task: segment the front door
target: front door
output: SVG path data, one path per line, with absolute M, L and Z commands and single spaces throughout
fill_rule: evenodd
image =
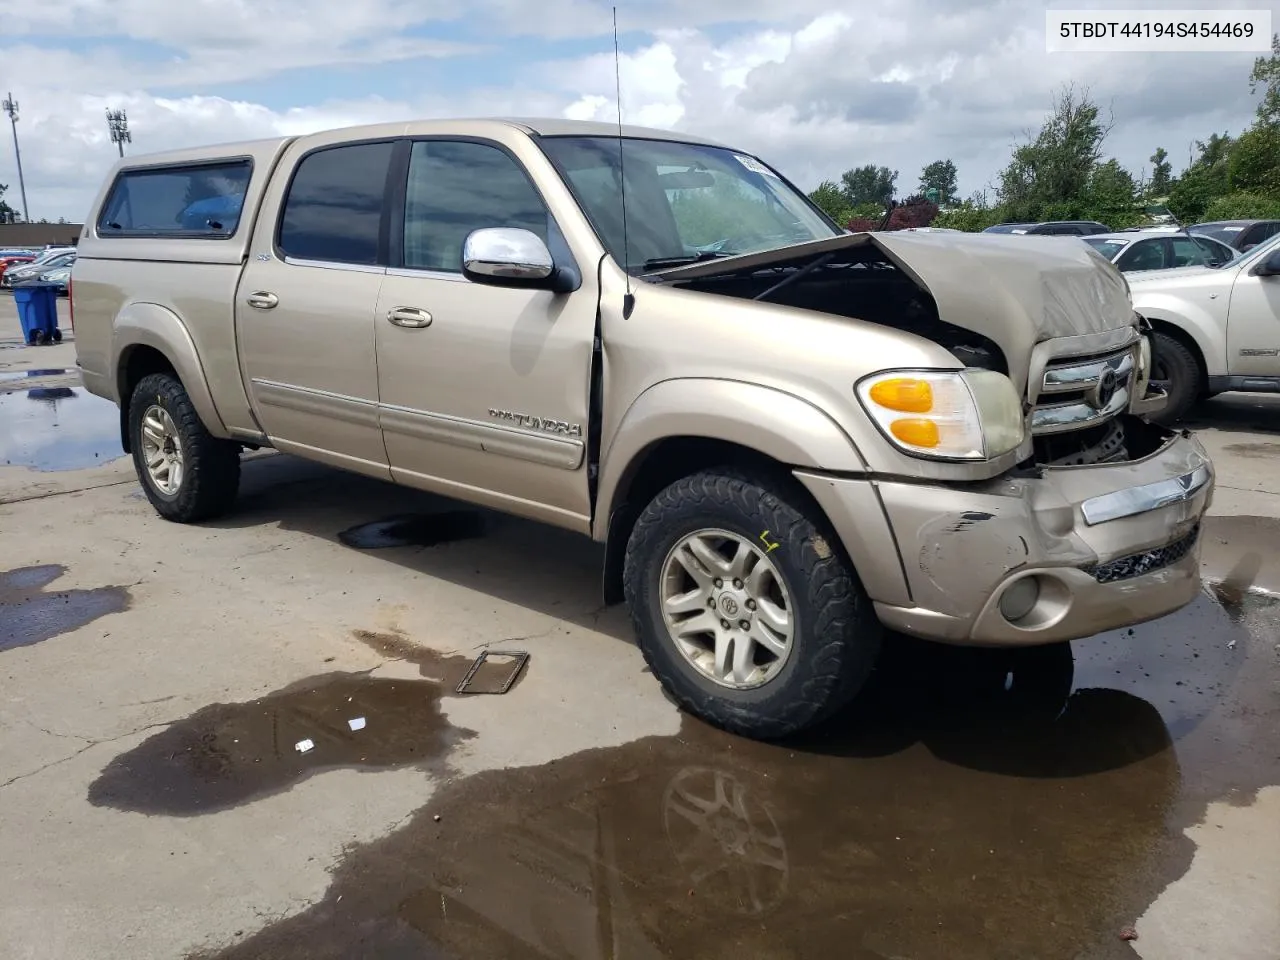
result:
M 385 251 L 380 249 L 387 176 L 395 143 L 391 141 L 328 145 L 311 137 L 285 155 L 280 164 L 284 172 L 296 168 L 292 178 L 280 177 L 263 199 L 263 210 L 282 209 L 281 218 L 263 217 L 258 224 L 236 299 L 236 318 L 243 375 L 257 420 L 277 448 L 376 476 L 389 477 L 377 415 L 378 388 L 374 338 L 374 312 L 385 273 Z
M 1247 269 L 1237 268 L 1237 276 L 1231 290 L 1227 326 L 1228 358 L 1228 373 L 1232 375 L 1267 377 L 1280 377 L 1280 276 L 1252 276 Z
M 375 322 L 382 430 L 392 474 L 399 481 L 577 529 L 588 529 L 590 512 L 586 462 L 590 370 L 598 292 L 594 265 L 582 270 L 582 286 L 571 294 L 490 286 L 469 281 L 461 273 L 463 242 L 471 230 L 487 227 L 523 227 L 543 237 L 559 264 L 572 256 L 546 206 L 518 159 L 493 142 L 419 138 L 412 143 L 405 186 L 403 223 L 392 223 L 392 266 L 382 286 Z

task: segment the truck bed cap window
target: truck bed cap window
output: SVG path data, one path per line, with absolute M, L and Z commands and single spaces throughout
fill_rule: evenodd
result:
M 253 163 L 248 159 L 233 160 L 182 165 L 125 169 L 119 174 L 103 207 L 97 225 L 97 234 L 103 238 L 122 237 L 171 236 L 214 239 L 231 237 L 237 230 Z

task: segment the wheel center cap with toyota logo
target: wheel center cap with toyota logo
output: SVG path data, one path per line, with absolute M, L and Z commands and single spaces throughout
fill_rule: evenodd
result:
M 736 598 L 728 594 L 720 596 L 719 605 L 721 610 L 726 617 L 733 618 L 737 617 L 740 609 L 740 605 Z

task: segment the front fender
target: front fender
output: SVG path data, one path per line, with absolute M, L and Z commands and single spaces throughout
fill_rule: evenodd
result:
M 140 347 L 150 347 L 162 354 L 171 364 L 206 428 L 215 436 L 228 437 L 224 423 L 216 408 L 194 341 L 182 320 L 170 310 L 157 304 L 136 302 L 128 305 L 117 316 L 112 335 L 112 366 L 116 398 L 122 409 L 126 409 L 130 399 L 125 394 L 125 378 L 130 352 Z
M 1226 315 L 1228 304 L 1224 297 L 1221 301 L 1221 318 L 1214 310 L 1172 293 L 1153 292 L 1145 294 L 1140 291 L 1134 294 L 1134 310 L 1152 323 L 1164 322 L 1183 331 L 1193 339 L 1203 358 L 1208 375 L 1225 375 L 1227 371 L 1225 361 L 1227 354 L 1226 334 L 1227 330 Z
M 604 540 L 622 487 L 645 451 L 662 440 L 677 437 L 703 437 L 728 442 L 757 451 L 785 466 L 839 473 L 865 473 L 868 467 L 849 435 L 822 410 L 801 398 L 775 389 L 738 381 L 690 378 L 663 381 L 647 389 L 631 404 L 607 443 L 602 456 L 597 502 L 600 506 L 593 521 L 593 536 Z

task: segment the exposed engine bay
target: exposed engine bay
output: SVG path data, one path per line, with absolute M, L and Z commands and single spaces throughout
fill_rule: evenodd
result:
M 684 279 L 676 272 L 660 280 L 671 285 L 707 293 L 768 302 L 875 323 L 925 338 L 947 349 L 964 365 L 1009 374 L 1009 364 L 1000 347 L 989 337 L 942 320 L 934 297 L 875 244 L 871 243 L 835 249 L 766 265 L 749 264 L 737 269 L 726 263 L 724 271 Z M 1034 437 L 1034 463 L 1026 466 L 1071 466 L 1122 462 L 1148 455 L 1166 439 L 1167 432 L 1125 412 L 1102 423 Z

